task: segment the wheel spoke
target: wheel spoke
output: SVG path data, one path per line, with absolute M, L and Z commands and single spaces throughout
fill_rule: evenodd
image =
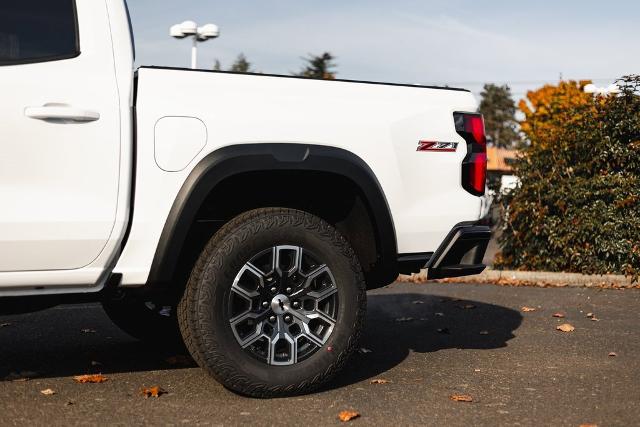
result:
M 307 274 L 303 283 L 301 287 L 292 294 L 292 297 L 298 297 L 307 295 L 309 292 L 309 288 L 315 279 L 321 274 L 325 272 L 330 272 L 326 264 L 322 264 L 312 271 Z
M 278 316 L 276 325 L 272 334 L 271 335 L 269 343 L 269 363 L 273 365 L 286 365 L 296 363 L 297 347 L 296 341 L 288 331 L 287 326 L 283 320 L 282 316 Z M 289 345 L 289 358 L 286 360 L 278 360 L 276 352 L 278 343 L 282 340 L 286 341 Z
M 282 277 L 289 277 L 295 273 L 299 271 L 302 258 L 302 248 L 295 246 L 276 246 L 276 257 L 275 268 L 277 273 Z M 294 255 L 293 263 L 292 261 L 284 270 L 281 262 L 287 258 L 281 255 L 284 251 L 288 252 L 292 252 Z

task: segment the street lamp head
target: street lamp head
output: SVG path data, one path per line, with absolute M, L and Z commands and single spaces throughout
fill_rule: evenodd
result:
M 207 24 L 197 29 L 198 40 L 203 41 L 210 39 L 217 38 L 219 35 L 219 29 L 217 25 L 213 24 Z
M 184 38 L 187 36 L 183 32 L 180 24 L 177 24 L 170 27 L 170 36 L 180 39 Z
M 183 33 L 186 35 L 193 35 L 197 34 L 197 30 L 198 30 L 197 24 L 193 21 L 188 20 L 179 24 Z

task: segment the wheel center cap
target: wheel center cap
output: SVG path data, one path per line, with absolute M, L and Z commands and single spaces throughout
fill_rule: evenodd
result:
M 290 302 L 288 296 L 282 294 L 278 294 L 272 299 L 271 306 L 272 311 L 276 314 L 282 314 L 289 310 L 290 306 Z

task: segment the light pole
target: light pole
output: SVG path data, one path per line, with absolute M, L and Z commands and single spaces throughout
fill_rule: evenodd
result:
M 217 25 L 213 24 L 207 24 L 199 28 L 196 23 L 192 21 L 185 21 L 180 24 L 173 25 L 170 29 L 170 35 L 175 38 L 180 39 L 191 36 L 193 40 L 191 60 L 191 68 L 193 69 L 197 68 L 197 43 L 219 37 L 219 29 Z

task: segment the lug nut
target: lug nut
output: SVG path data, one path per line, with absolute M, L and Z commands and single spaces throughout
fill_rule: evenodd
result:
M 294 301 L 293 303 L 293 307 L 297 309 L 300 308 L 300 303 L 298 301 Z
M 271 287 L 270 291 L 273 293 L 275 293 L 277 290 L 277 288 L 275 287 Z
M 276 321 L 276 317 L 274 316 L 270 316 L 269 318 L 269 322 L 274 323 Z
M 284 321 L 287 323 L 291 322 L 292 318 L 290 315 L 285 315 L 284 317 Z
M 269 304 L 269 302 L 265 301 L 263 302 L 262 303 L 262 307 L 264 308 L 268 308 Z
M 286 293 L 290 293 L 292 292 L 292 288 L 291 287 L 287 287 L 286 289 Z

